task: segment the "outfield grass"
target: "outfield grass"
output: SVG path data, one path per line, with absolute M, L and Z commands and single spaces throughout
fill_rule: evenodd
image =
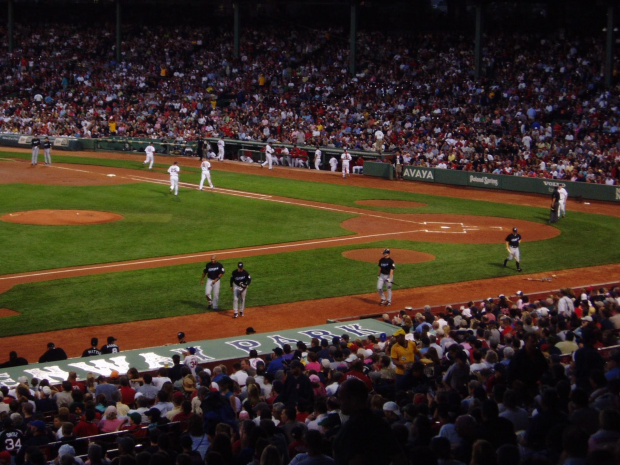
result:
M 338 225 L 351 215 L 238 197 L 182 189 L 178 203 L 168 195 L 166 185 L 144 184 L 87 187 L 3 185 L 0 200 L 0 213 L 45 208 L 60 208 L 104 210 L 122 214 L 126 220 L 101 225 L 44 227 L 0 223 L 3 245 L 0 255 L 0 274 L 57 267 L 268 244 L 350 234 Z M 198 285 L 204 264 L 191 264 L 57 280 L 16 286 L 0 296 L 0 306 L 18 311 L 20 315 L 1 319 L 0 337 L 24 333 L 188 314 L 206 311 L 203 286 Z M 342 252 L 355 248 L 404 248 L 434 254 L 436 261 L 415 264 L 398 264 L 396 281 L 403 288 L 504 276 L 515 272 L 501 266 L 505 253 L 504 244 L 455 244 L 400 241 L 385 242 L 243 258 L 254 282 L 248 292 L 248 305 L 253 306 L 370 292 L 375 291 L 376 265 L 343 258 Z M 516 218 L 544 224 L 548 215 L 547 209 L 450 198 L 223 172 L 217 172 L 217 186 L 356 207 L 356 200 L 373 199 L 406 200 L 425 203 L 429 206 L 410 209 L 380 209 L 411 213 L 451 213 Z M 620 218 L 569 211 L 569 216 L 557 224 L 562 234 L 550 240 L 529 242 L 525 230 L 522 248 L 522 264 L 526 273 L 620 262 L 617 233 L 620 227 Z M 82 159 L 55 156 L 56 161 L 87 161 L 93 164 L 128 167 L 138 165 L 129 161 Z M 221 292 L 222 310 L 231 308 L 232 296 L 226 284 Z M 237 259 L 223 262 L 227 266 L 226 283 Z

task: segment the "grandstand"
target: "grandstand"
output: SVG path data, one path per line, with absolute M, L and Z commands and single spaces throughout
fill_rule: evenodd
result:
M 617 233 L 620 172 L 620 100 L 613 2 L 398 1 L 210 2 L 7 0 L 8 26 L 0 28 L 0 40 L 9 51 L 0 57 L 1 163 L 0 353 L 16 352 L 0 369 L 0 463 L 9 465 L 78 464 L 151 465 L 229 464 L 384 463 L 555 464 L 620 463 L 620 276 Z M 204 263 L 214 253 L 227 265 L 220 311 L 211 311 L 197 282 Z M 282 160 L 271 172 L 241 160 L 262 161 L 264 144 L 302 150 L 307 160 L 319 146 L 322 165 L 316 171 Z M 394 306 L 378 306 L 373 273 L 384 246 L 395 252 Z M 227 279 L 240 259 L 253 274 L 245 317 L 233 320 Z M 226 161 L 212 161 L 215 192 L 197 192 L 199 139 L 214 148 L 220 139 L 226 142 Z M 21 223 L 13 218 L 28 213 L 39 219 L 65 209 L 88 215 L 113 211 L 121 220 L 105 223 Z M 516 224 L 523 233 L 524 274 L 503 266 L 505 234 Z M 542 182 L 545 190 L 477 189 L 458 180 L 464 171 L 498 182 Z M 326 163 L 347 149 L 366 162 L 362 175 L 342 180 Z M 569 185 L 568 216 L 548 225 L 548 186 Z M 79 358 L 85 340 L 105 334 L 118 337 L 122 351 Z M 52 166 L 30 165 L 30 146 L 35 135 L 52 138 Z M 67 351 L 68 359 L 27 364 L 50 339 Z M 403 154 L 408 170 L 437 178 L 432 184 L 408 173 L 404 182 L 390 181 L 395 154 Z M 167 197 L 168 167 L 175 159 L 181 168 L 180 198 Z M 156 146 L 156 164 L 151 173 L 140 165 L 147 142 Z M 370 259 L 349 259 L 347 252 L 365 250 Z M 424 260 L 399 260 L 407 252 L 424 254 Z

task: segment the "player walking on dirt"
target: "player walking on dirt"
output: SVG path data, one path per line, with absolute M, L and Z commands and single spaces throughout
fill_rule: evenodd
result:
M 384 249 L 382 258 L 379 261 L 379 272 L 377 284 L 377 288 L 380 299 L 381 299 L 379 304 L 389 306 L 391 305 L 392 295 L 393 273 L 394 273 L 395 265 L 394 261 L 390 257 L 390 249 Z M 387 291 L 387 300 L 384 294 L 384 286 Z
M 231 290 L 233 290 L 233 306 L 234 314 L 233 318 L 237 318 L 239 316 L 244 317 L 245 300 L 247 289 L 251 282 L 251 275 L 245 270 L 242 262 L 238 262 L 238 268 L 232 272 L 230 282 Z

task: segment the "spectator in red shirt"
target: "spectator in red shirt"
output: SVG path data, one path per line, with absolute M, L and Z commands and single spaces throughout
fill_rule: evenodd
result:
M 136 390 L 131 387 L 129 382 L 129 378 L 123 374 L 119 380 L 120 385 L 119 390 L 121 394 L 121 401 L 122 403 L 131 407 L 134 405 Z
M 84 437 L 93 436 L 99 434 L 98 426 L 98 422 L 96 420 L 96 412 L 93 408 L 85 410 L 85 413 L 75 427 L 73 432 L 76 437 Z

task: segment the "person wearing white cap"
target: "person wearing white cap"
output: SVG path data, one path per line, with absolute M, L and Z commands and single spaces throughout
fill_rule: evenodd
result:
M 396 422 L 401 418 L 402 414 L 399 407 L 394 401 L 389 401 L 384 404 L 382 408 L 385 418 L 389 424 Z
M 385 248 L 383 252 L 382 257 L 379 261 L 378 265 L 379 267 L 379 272 L 377 284 L 377 288 L 380 299 L 381 299 L 379 305 L 385 305 L 390 306 L 392 298 L 392 288 L 395 265 L 394 261 L 390 258 L 390 249 Z M 387 299 L 384 293 L 384 286 L 387 291 Z

